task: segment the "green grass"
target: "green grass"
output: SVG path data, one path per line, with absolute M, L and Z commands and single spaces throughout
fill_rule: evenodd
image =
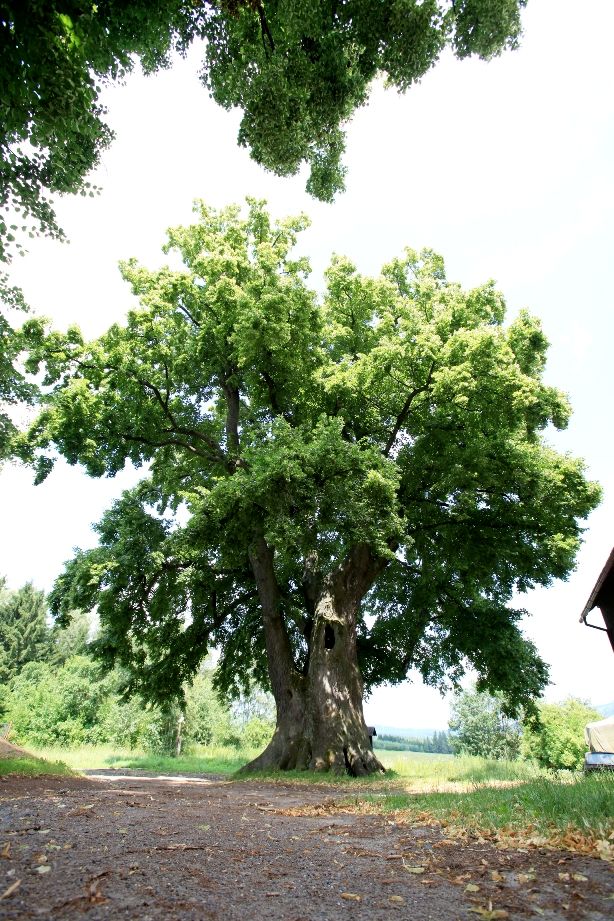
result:
M 130 769 L 172 774 L 190 773 L 194 774 L 207 773 L 230 775 L 237 771 L 259 752 L 248 750 L 238 750 L 232 747 L 213 747 L 197 746 L 189 754 L 178 757 L 169 757 L 147 753 L 139 750 L 121 749 L 110 746 L 83 745 L 76 749 L 52 748 L 34 749 L 36 756 L 48 759 L 62 758 L 73 770 L 80 771 L 102 769 Z
M 494 761 L 477 757 L 407 752 L 379 751 L 377 756 L 389 773 L 399 780 L 411 781 L 412 789 L 445 787 L 451 784 L 464 786 L 484 783 L 513 782 L 532 779 L 543 775 L 543 771 L 528 762 L 518 761 Z
M 443 791 L 460 792 L 481 784 L 517 783 L 543 775 L 543 771 L 525 762 L 497 762 L 478 758 L 416 752 L 380 751 L 375 752 L 386 769 L 386 774 L 356 778 L 340 775 L 299 771 L 275 772 L 262 772 L 239 775 L 235 780 L 248 780 L 256 778 L 274 782 L 308 784 L 324 784 L 347 789 L 351 791 L 374 791 L 378 797 L 387 793 L 394 794 L 415 793 L 419 791 Z
M 387 769 L 387 774 L 362 778 L 355 778 L 299 771 L 258 773 L 258 777 L 287 782 L 316 783 L 329 783 L 339 786 L 393 789 L 399 792 L 420 790 L 463 789 L 474 784 L 526 780 L 536 776 L 541 772 L 522 762 L 493 762 L 478 758 L 408 752 L 379 751 L 377 755 Z M 255 750 L 243 750 L 230 747 L 216 747 L 196 746 L 187 754 L 177 758 L 156 755 L 137 750 L 119 749 L 115 747 L 84 745 L 76 749 L 54 748 L 33 749 L 36 756 L 50 760 L 62 760 L 75 771 L 102 769 L 132 769 L 170 773 L 212 773 L 232 776 L 259 753 Z M 237 779 L 249 779 L 255 775 L 240 775 Z
M 605 849 L 610 856 L 614 856 L 614 848 L 608 844 L 614 834 L 614 774 L 594 774 L 586 776 L 574 773 L 567 776 L 544 775 L 510 785 L 486 785 L 477 783 L 465 791 L 400 792 L 391 791 L 378 795 L 370 794 L 362 798 L 362 804 L 371 806 L 378 812 L 400 811 L 410 821 L 434 820 L 452 828 L 499 837 L 529 838 L 533 843 L 546 842 L 598 852 Z
M 61 761 L 49 761 L 34 757 L 20 757 L 0 758 L 0 776 L 17 775 L 37 776 L 46 775 L 70 775 L 74 772 L 69 768 L 67 764 Z

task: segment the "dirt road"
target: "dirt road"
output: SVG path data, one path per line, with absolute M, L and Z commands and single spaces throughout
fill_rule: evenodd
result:
M 544 849 L 500 850 L 478 839 L 448 840 L 440 828 L 407 826 L 379 816 L 345 814 L 329 807 L 340 790 L 256 782 L 232 783 L 213 779 L 170 779 L 109 775 L 103 778 L 11 778 L 0 781 L 0 919 L 136 919 L 140 921 L 196 919 L 287 921 L 380 921 L 394 919 L 453 921 L 536 918 L 599 921 L 614 917 L 612 867 L 602 861 Z

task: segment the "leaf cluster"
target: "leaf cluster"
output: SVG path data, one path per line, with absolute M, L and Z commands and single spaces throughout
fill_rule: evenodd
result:
M 224 0 L 220 2 L 187 3 L 182 0 L 97 0 L 49 0 L 2 0 L 0 14 L 0 210 L 15 217 L 0 219 L 0 258 L 5 259 L 23 233 L 43 232 L 62 239 L 51 197 L 52 193 L 96 193 L 86 178 L 113 137 L 100 98 L 105 82 L 123 79 L 139 62 L 146 73 L 169 66 L 172 52 L 183 54 L 195 38 L 206 39 L 202 79 L 218 104 L 243 110 L 239 139 L 259 163 L 281 175 L 295 174 L 303 162 L 310 164 L 309 192 L 328 201 L 343 187 L 343 125 L 366 100 L 370 82 L 381 72 L 396 88 L 405 89 L 422 77 L 449 43 L 460 58 L 473 54 L 488 58 L 517 43 L 520 33 L 520 11 L 527 0 L 396 0 L 392 2 L 317 0 Z

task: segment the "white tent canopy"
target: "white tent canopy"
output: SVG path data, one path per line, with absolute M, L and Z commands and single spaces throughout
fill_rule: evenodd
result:
M 602 720 L 588 723 L 585 728 L 585 738 L 591 752 L 603 752 L 610 753 L 614 752 L 614 715 Z

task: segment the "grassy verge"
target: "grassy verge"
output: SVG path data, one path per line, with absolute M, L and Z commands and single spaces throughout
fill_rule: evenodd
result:
M 478 758 L 429 755 L 423 753 L 379 751 L 378 756 L 387 770 L 385 775 L 357 778 L 299 771 L 276 773 L 259 773 L 257 777 L 284 782 L 331 784 L 338 787 L 415 792 L 420 790 L 437 791 L 459 791 L 473 788 L 477 784 L 494 784 L 518 782 L 536 777 L 540 772 L 524 762 L 493 762 Z M 56 747 L 34 749 L 34 755 L 49 760 L 62 760 L 75 771 L 103 769 L 133 769 L 169 773 L 213 773 L 232 776 L 259 753 L 255 750 L 220 747 L 197 746 L 187 754 L 179 757 L 166 757 L 141 751 L 105 746 L 82 745 L 74 750 Z M 240 775 L 237 779 L 250 780 L 255 774 Z
M 543 771 L 526 762 L 510 762 L 488 761 L 481 758 L 407 752 L 397 752 L 378 750 L 377 756 L 386 769 L 386 774 L 360 778 L 296 771 L 240 775 L 237 779 L 246 780 L 257 778 L 286 783 L 297 783 L 324 784 L 355 791 L 373 791 L 377 797 L 389 794 L 414 794 L 421 791 L 457 793 L 472 790 L 479 784 L 496 786 L 517 784 L 543 775 Z
M 407 792 L 391 791 L 378 795 L 370 794 L 350 804 L 350 808 L 379 813 L 393 812 L 398 820 L 416 823 L 439 823 L 450 837 L 464 837 L 469 834 L 488 839 L 504 845 L 545 845 L 564 847 L 614 861 L 614 775 L 603 773 L 590 775 L 544 776 L 511 785 L 476 784 L 474 788 L 459 792 Z
M 36 756 L 48 759 L 62 758 L 74 771 L 109 769 L 130 769 L 172 774 L 189 774 L 212 773 L 230 776 L 256 755 L 256 751 L 240 750 L 230 747 L 211 747 L 197 746 L 193 752 L 179 757 L 169 757 L 147 753 L 139 750 L 121 749 L 109 746 L 97 746 L 85 745 L 75 749 L 51 748 L 43 748 L 35 750 Z
M 74 772 L 63 761 L 49 761 L 36 757 L 25 756 L 21 757 L 0 758 L 0 776 L 19 775 L 35 776 L 48 775 L 70 775 Z

